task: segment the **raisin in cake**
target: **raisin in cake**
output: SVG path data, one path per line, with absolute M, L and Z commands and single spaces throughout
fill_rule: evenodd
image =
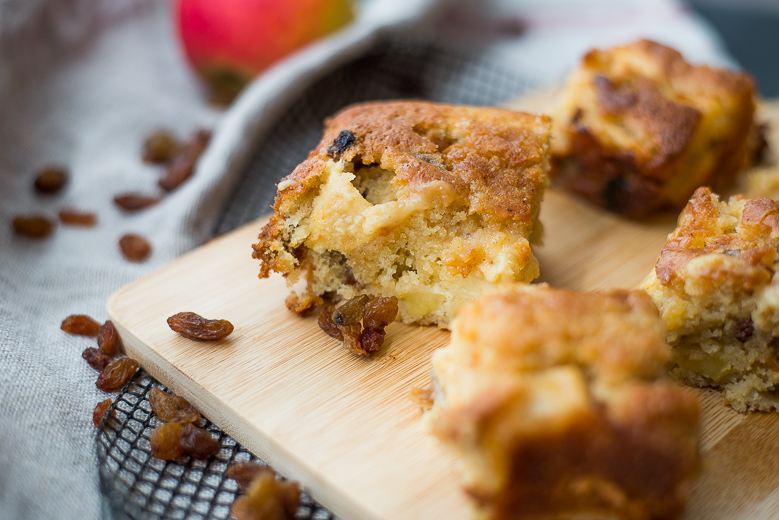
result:
M 753 81 L 745 74 L 689 64 L 677 51 L 655 42 L 642 40 L 626 46 L 590 51 L 567 82 L 554 115 L 552 154 L 552 185 L 574 192 L 607 209 L 631 217 L 642 217 L 665 207 L 681 208 L 697 187 L 704 185 L 725 185 L 752 160 L 760 128 L 752 122 L 755 106 Z
M 301 311 L 314 305 L 320 297 L 351 298 L 359 294 L 399 298 L 399 315 L 404 322 L 435 323 L 445 327 L 461 304 L 479 295 L 485 288 L 507 282 L 527 282 L 538 276 L 538 265 L 529 244 L 540 236 L 539 206 L 546 182 L 547 154 L 550 120 L 546 117 L 499 109 L 444 105 L 425 102 L 381 102 L 351 106 L 327 121 L 324 137 L 310 157 L 279 183 L 273 216 L 261 233 L 253 255 L 261 261 L 261 277 L 267 277 L 273 271 L 284 274 L 290 286 L 302 279 L 307 288 L 287 301 L 291 308 Z
M 433 353 L 433 406 L 427 416 L 432 431 L 459 454 L 465 490 L 478 503 L 484 519 L 528 519 L 614 517 L 625 519 L 676 518 L 681 514 L 698 470 L 699 405 L 692 391 L 660 379 L 669 356 L 664 329 L 652 300 L 642 291 L 612 290 L 596 293 L 579 293 L 540 286 L 520 284 L 485 295 L 463 307 L 453 323 L 450 345 Z
M 779 278 L 776 274 L 779 243 L 779 202 L 766 198 L 748 199 L 738 194 L 723 202 L 707 188 L 698 188 L 679 218 L 678 227 L 669 236 L 654 269 L 642 284 L 659 308 L 668 331 L 668 340 L 673 348 L 674 373 L 690 385 L 722 387 L 726 399 L 737 411 L 779 409 Z

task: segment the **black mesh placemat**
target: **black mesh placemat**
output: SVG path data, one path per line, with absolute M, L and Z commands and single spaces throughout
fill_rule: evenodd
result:
M 99 430 L 97 437 L 97 452 L 100 465 L 99 471 L 105 518 L 113 519 L 226 519 L 230 517 L 229 510 L 238 493 L 237 484 L 225 474 L 228 466 L 236 461 L 249 460 L 262 462 L 205 418 L 200 426 L 216 435 L 221 445 L 221 451 L 208 461 L 190 459 L 183 463 L 163 461 L 152 457 L 149 440 L 152 430 L 161 423 L 152 412 L 147 396 L 152 387 L 164 388 L 142 369 L 116 399 L 109 416 Z M 296 518 L 303 520 L 334 520 L 333 516 L 304 493 Z
M 269 212 L 275 193 L 275 184 L 305 158 L 321 137 L 323 119 L 350 103 L 378 99 L 416 98 L 457 104 L 494 105 L 521 94 L 533 86 L 529 79 L 516 72 L 503 70 L 484 59 L 478 51 L 449 48 L 430 42 L 389 36 L 371 48 L 360 58 L 328 74 L 313 84 L 288 106 L 256 149 L 214 229 L 215 234 L 224 233 Z M 220 454 L 207 462 L 191 460 L 183 464 L 160 461 L 151 456 L 149 435 L 158 422 L 152 414 L 146 397 L 152 386 L 162 386 L 142 371 L 120 394 L 113 406 L 114 416 L 108 419 L 96 437 L 105 517 L 116 519 L 226 519 L 237 492 L 236 484 L 224 475 L 230 462 L 253 458 L 249 452 L 210 422 L 206 427 L 218 437 L 222 447 Z M 304 495 L 297 519 L 331 520 L 331 514 Z

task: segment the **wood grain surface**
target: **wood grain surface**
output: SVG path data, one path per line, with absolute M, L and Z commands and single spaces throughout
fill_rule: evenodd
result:
M 285 309 L 284 300 L 289 291 L 280 277 L 258 280 L 259 263 L 251 258 L 251 246 L 263 223 L 259 220 L 204 245 L 166 267 L 117 291 L 108 302 L 108 313 L 121 332 L 128 354 L 173 391 L 189 399 L 211 420 L 285 476 L 301 481 L 308 492 L 344 520 L 467 519 L 472 511 L 460 489 L 455 459 L 436 440 L 422 431 L 419 410 L 409 397 L 410 388 L 428 384 L 431 352 L 447 343 L 449 333 L 435 328 L 391 324 L 381 356 L 371 360 L 355 357 L 319 330 L 315 317 L 301 318 Z M 560 193 L 548 192 L 541 209 L 546 239 L 538 251 L 543 281 L 561 287 L 586 290 L 610 287 L 634 287 L 647 275 L 675 222 L 675 215 L 661 216 L 650 222 L 638 223 L 604 213 Z M 711 390 L 689 390 L 700 395 L 703 406 L 702 446 L 704 466 L 684 518 L 691 520 L 779 518 L 779 419 L 777 414 L 740 415 L 722 403 L 721 395 Z M 206 317 L 229 319 L 236 331 L 225 340 L 215 343 L 199 343 L 184 339 L 169 329 L 165 318 L 181 311 L 194 311 Z M 530 97 L 512 106 L 544 110 L 544 94 L 535 99 Z M 763 109 L 779 129 L 779 104 L 771 103 Z

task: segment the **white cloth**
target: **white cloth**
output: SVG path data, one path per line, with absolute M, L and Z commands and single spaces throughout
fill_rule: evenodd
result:
M 103 321 L 107 297 L 121 286 L 160 267 L 207 239 L 222 205 L 243 168 L 249 152 L 288 101 L 317 76 L 360 54 L 380 30 L 423 19 L 441 0 L 374 0 L 364 3 L 358 24 L 302 51 L 265 73 L 224 115 L 205 104 L 203 92 L 177 46 L 168 3 L 151 0 L 0 0 L 0 245 L 0 519 L 93 519 L 100 515 L 92 410 L 105 396 L 94 387 L 95 373 L 81 358 L 80 352 L 94 341 L 60 332 L 60 320 L 73 313 L 85 313 Z M 557 82 L 580 54 L 594 44 L 603 45 L 648 35 L 670 42 L 696 59 L 729 63 L 708 29 L 670 0 L 558 2 L 539 1 L 478 3 L 486 20 L 518 15 L 528 23 L 524 36 L 490 41 L 484 52 L 509 67 L 519 67 L 538 76 L 540 82 Z M 131 191 L 154 193 L 160 169 L 141 163 L 140 147 L 145 135 L 163 126 L 186 138 L 198 127 L 216 127 L 216 134 L 194 177 L 159 205 L 135 215 L 122 214 L 111 202 L 115 194 Z M 100 225 L 90 229 L 60 226 L 50 238 L 35 241 L 14 235 L 10 223 L 14 215 L 41 212 L 53 217 L 63 205 L 96 211 Z M 41 196 L 31 190 L 35 172 L 50 162 L 69 166 L 72 179 L 60 194 Z M 133 231 L 150 238 L 155 250 L 146 263 L 130 264 L 121 257 L 116 243 L 121 235 Z M 579 22 L 586 15 L 631 18 L 630 9 L 642 13 L 640 22 L 593 26 Z M 455 36 L 478 35 L 479 27 L 466 27 Z M 475 12 L 466 4 L 457 6 L 458 12 Z

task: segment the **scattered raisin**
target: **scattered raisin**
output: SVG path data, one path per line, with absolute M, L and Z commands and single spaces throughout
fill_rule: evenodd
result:
M 192 457 L 199 460 L 205 460 L 217 454 L 221 449 L 219 442 L 205 429 L 197 427 L 190 423 L 185 426 L 181 434 L 180 443 L 183 449 Z
M 212 320 L 206 319 L 192 312 L 182 312 L 168 318 L 167 321 L 169 326 L 172 330 L 189 339 L 207 341 L 222 339 L 232 333 L 234 329 L 233 325 L 227 320 Z
M 181 149 L 172 159 L 165 173 L 158 183 L 161 188 L 168 192 L 173 191 L 186 181 L 193 173 L 198 160 L 209 143 L 211 135 L 209 131 L 199 130 Z
M 142 156 L 143 162 L 160 164 L 169 162 L 179 150 L 181 148 L 181 144 L 175 136 L 170 131 L 159 129 L 148 136 L 144 142 Z
M 273 473 L 273 470 L 266 466 L 257 462 L 245 461 L 240 461 L 234 463 L 228 467 L 226 473 L 227 477 L 235 480 L 238 485 L 240 492 L 245 493 L 247 492 L 252 482 L 260 473 L 267 472 Z
M 398 301 L 396 297 L 379 297 L 370 299 L 364 294 L 351 299 L 333 312 L 333 307 L 326 307 L 320 312 L 318 321 L 320 328 L 333 338 L 343 341 L 345 346 L 354 354 L 369 357 L 379 351 L 383 343 L 385 336 L 384 328 L 396 318 L 398 311 Z
M 96 384 L 97 388 L 103 391 L 108 392 L 118 390 L 123 387 L 126 383 L 130 381 L 139 367 L 138 362 L 128 357 L 123 357 L 110 362 L 98 377 Z
M 162 422 L 176 422 L 182 424 L 192 423 L 199 424 L 201 420 L 201 414 L 185 399 L 177 395 L 168 393 L 156 388 L 152 388 L 149 395 L 149 400 L 153 411 Z
M 152 455 L 156 458 L 163 460 L 173 460 L 182 457 L 185 452 L 181 444 L 181 435 L 185 427 L 177 422 L 159 424 L 152 432 L 149 438 Z
M 236 520 L 260 520 L 249 508 L 248 496 L 239 496 L 234 501 L 230 509 L 230 518 Z
M 366 329 L 383 329 L 396 319 L 398 312 L 398 298 L 394 297 L 380 297 L 374 298 L 367 303 L 364 308 L 363 325 Z
M 96 426 L 100 426 L 110 410 L 113 401 L 109 398 L 105 400 L 98 403 L 95 408 L 93 412 L 93 424 Z
M 337 325 L 333 320 L 332 316 L 334 308 L 333 306 L 328 306 L 323 308 L 320 312 L 318 320 L 319 327 L 330 336 L 338 340 L 343 341 L 343 334 Z
M 70 315 L 61 323 L 61 330 L 71 334 L 93 337 L 98 335 L 100 327 L 99 323 L 87 315 Z
M 340 331 L 342 332 L 344 344 L 349 350 L 358 355 L 363 355 L 361 343 L 361 327 L 359 323 L 355 325 L 345 326 L 339 326 Z
M 385 331 L 382 329 L 367 328 L 362 331 L 360 338 L 361 351 L 356 353 L 369 356 L 378 351 L 379 351 L 384 340 L 385 335 Z
M 82 211 L 71 208 L 64 208 L 59 211 L 59 218 L 62 223 L 68 225 L 86 227 L 94 227 L 97 223 L 97 217 L 95 213 Z
M 114 197 L 114 201 L 117 206 L 126 211 L 133 212 L 138 211 L 153 206 L 160 202 L 161 198 L 156 196 L 152 196 L 133 193 L 127 193 L 129 194 L 118 195 Z
M 110 362 L 110 359 L 105 352 L 98 348 L 91 347 L 86 349 L 82 352 L 82 356 L 88 363 L 91 367 L 98 371 L 102 372 Z
M 349 326 L 354 325 L 360 322 L 363 316 L 363 309 L 365 305 L 369 300 L 368 296 L 364 295 L 360 295 L 351 299 L 337 309 L 333 314 L 333 320 L 337 325 L 344 326 Z
M 327 155 L 335 160 L 339 160 L 344 152 L 354 144 L 356 140 L 356 138 L 354 134 L 347 130 L 342 130 L 334 140 L 331 146 L 327 150 Z
M 147 240 L 140 236 L 135 234 L 127 234 L 122 236 L 119 242 L 120 249 L 124 257 L 128 260 L 134 262 L 141 262 L 148 258 L 152 250 L 152 246 Z
M 34 182 L 35 189 L 40 193 L 54 193 L 60 190 L 65 184 L 68 178 L 68 174 L 65 168 L 57 166 L 50 166 L 43 169 L 37 176 Z
M 238 520 L 291 520 L 295 518 L 300 500 L 300 489 L 298 483 L 278 480 L 272 471 L 259 473 L 253 480 L 246 495 L 237 499 L 231 509 L 231 514 Z
M 97 341 L 99 348 L 109 356 L 114 357 L 119 351 L 123 350 L 123 343 L 121 338 L 112 321 L 108 319 L 100 328 L 98 332 Z
M 40 215 L 32 215 L 28 216 L 19 216 L 14 218 L 12 222 L 14 230 L 17 234 L 23 235 L 32 238 L 42 238 L 48 236 L 52 231 L 54 225 L 47 217 Z

